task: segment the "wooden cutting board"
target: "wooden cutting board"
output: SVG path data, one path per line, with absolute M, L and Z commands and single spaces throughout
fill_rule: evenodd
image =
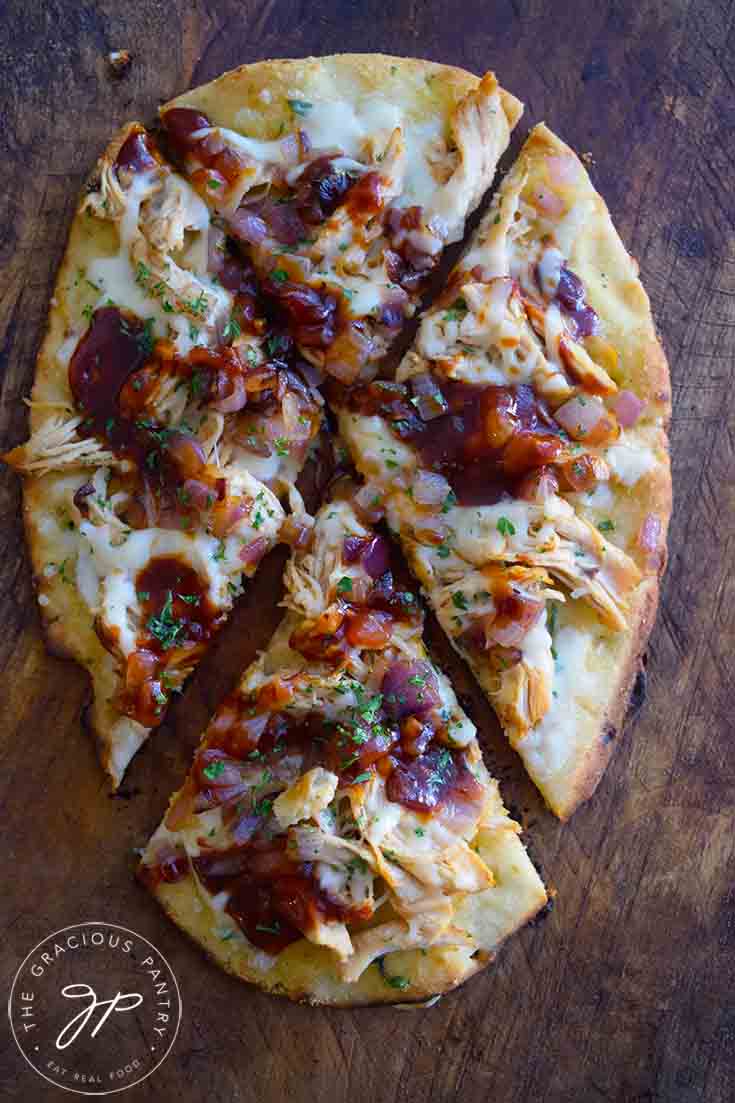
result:
M 3 368 L 0 430 L 4 449 L 24 438 L 27 396 L 53 279 L 80 184 L 113 129 L 128 118 L 152 120 L 158 103 L 239 63 L 264 57 L 376 50 L 433 58 L 481 71 L 490 66 L 527 105 L 514 150 L 530 123 L 543 119 L 594 162 L 593 175 L 631 252 L 638 257 L 671 364 L 674 400 L 672 443 L 676 504 L 662 607 L 647 658 L 647 703 L 619 737 L 620 748 L 594 799 L 563 828 L 544 810 L 460 665 L 437 647 L 481 730 L 489 764 L 525 825 L 531 853 L 556 897 L 552 913 L 506 945 L 493 968 L 429 1010 L 340 1012 L 308 1009 L 265 997 L 219 973 L 174 929 L 132 878 L 134 853 L 157 823 L 208 714 L 277 622 L 282 554 L 273 555 L 165 726 L 135 760 L 121 792 L 111 797 L 81 723 L 87 688 L 80 670 L 44 652 L 22 538 L 17 481 L 1 471 L 0 741 L 5 869 L 0 957 L 5 993 L 23 956 L 48 933 L 83 920 L 109 920 L 151 938 L 174 966 L 185 1005 L 180 1035 L 166 1063 L 125 1098 L 217 1103 L 334 1100 L 362 1103 L 589 1101 L 724 1103 L 735 1095 L 735 888 L 733 704 L 735 477 L 732 367 L 735 354 L 735 7 L 723 2 L 548 3 L 511 0 L 309 4 L 287 0 L 50 1 L 42 5 L 7 0 L 0 21 L 1 146 L 0 341 Z M 7 1097 L 41 1102 L 62 1097 L 24 1064 L 4 1023 L 0 1067 Z M 134 54 L 128 75 L 113 80 L 105 56 L 118 47 Z

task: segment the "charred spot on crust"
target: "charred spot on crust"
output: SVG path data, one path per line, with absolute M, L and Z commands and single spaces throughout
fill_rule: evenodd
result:
M 554 910 L 555 901 L 554 897 L 549 897 L 546 903 L 533 918 L 529 921 L 528 926 L 533 927 L 540 925 L 550 914 Z
M 626 718 L 626 723 L 630 723 L 636 719 L 641 711 L 645 703 L 647 695 L 647 675 L 643 664 L 636 677 L 630 697 Z M 643 662 L 645 665 L 645 657 Z
M 130 800 L 141 794 L 142 791 L 138 786 L 132 786 L 134 787 L 124 789 L 120 788 L 113 792 L 108 794 L 108 799 L 125 800 Z

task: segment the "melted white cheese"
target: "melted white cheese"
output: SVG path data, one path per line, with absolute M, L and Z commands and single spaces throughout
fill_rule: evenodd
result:
M 517 748 L 534 779 L 542 783 L 570 768 L 577 750 L 577 729 L 586 703 L 589 710 L 593 709 L 595 698 L 600 695 L 599 678 L 588 666 L 588 659 L 593 641 L 590 633 L 571 626 L 564 626 L 555 634 L 554 645 L 557 656 L 552 683 L 552 704 L 546 715 L 518 744 Z
M 633 486 L 654 467 L 656 460 L 654 453 L 649 447 L 641 444 L 632 445 L 629 441 L 622 439 L 606 450 L 605 457 L 610 466 L 613 476 L 628 487 Z

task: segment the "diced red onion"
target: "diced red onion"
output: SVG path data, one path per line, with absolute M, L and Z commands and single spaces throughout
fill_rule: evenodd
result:
M 373 350 L 373 345 L 371 339 L 355 323 L 351 323 L 340 332 L 331 344 L 326 354 L 325 369 L 328 373 L 344 383 L 353 383 L 358 377 L 362 366 L 369 360 Z
M 229 227 L 233 236 L 247 243 L 258 244 L 267 236 L 268 228 L 265 221 L 250 209 L 241 207 L 229 218 Z
M 271 235 L 278 241 L 283 244 L 293 245 L 306 236 L 304 224 L 296 208 L 288 203 L 278 204 L 269 199 L 262 201 L 257 212 L 265 222 Z
M 86 500 L 89 496 L 93 494 L 95 489 L 92 482 L 86 482 L 77 489 L 73 497 L 73 502 L 76 507 L 82 514 L 86 516 L 88 509 L 88 504 Z
M 218 539 L 224 538 L 244 517 L 249 515 L 251 505 L 240 502 L 233 502 L 223 507 L 219 507 L 212 513 L 211 528 L 212 534 Z
M 418 505 L 431 506 L 439 506 L 445 501 L 451 490 L 450 484 L 442 475 L 435 472 L 419 469 L 415 474 L 412 486 L 413 494 L 413 499 Z
M 313 533 L 313 524 L 309 524 L 301 517 L 290 515 L 284 520 L 279 533 L 279 539 L 294 549 L 304 550 L 309 546 Z
M 371 537 L 346 537 L 343 542 L 342 559 L 347 564 L 352 564 L 360 562 L 369 576 L 373 579 L 379 578 L 389 569 L 390 561 L 390 552 L 388 544 L 384 537 L 376 535 Z
M 623 428 L 629 428 L 635 425 L 642 412 L 647 404 L 632 392 L 628 390 L 621 390 L 617 396 L 613 405 L 618 421 Z
M 168 458 L 175 464 L 183 479 L 196 477 L 205 465 L 206 461 L 205 452 L 199 440 L 191 433 L 176 430 L 171 433 L 167 440 L 165 445 Z
M 637 539 L 639 546 L 646 551 L 655 551 L 658 547 L 662 529 L 662 524 L 661 519 L 658 514 L 649 513 L 645 518 L 641 526 Z
M 228 394 L 212 402 L 211 406 L 220 413 L 226 414 L 238 412 L 246 406 L 248 399 L 246 384 L 244 378 L 240 375 L 234 375 L 229 377 L 228 383 L 231 389 Z
M 447 538 L 449 530 L 447 526 L 435 515 L 418 518 L 413 522 L 414 535 L 420 543 L 434 546 L 438 546 L 444 543 Z
M 351 646 L 368 650 L 383 650 L 390 641 L 393 618 L 389 613 L 369 610 L 365 610 L 358 613 L 355 617 L 350 619 L 346 631 L 347 642 Z
M 236 814 L 234 819 L 226 825 L 228 832 L 235 844 L 242 845 L 248 842 L 262 825 L 263 819 L 262 815 L 258 815 L 248 812 L 241 812 Z
M 280 144 L 281 151 L 284 159 L 287 164 L 295 164 L 299 161 L 300 155 L 300 144 L 297 134 L 292 132 L 283 139 Z
M 563 200 L 554 192 L 550 189 L 542 186 L 534 190 L 534 195 L 535 205 L 542 211 L 551 218 L 556 218 L 563 214 L 565 207 Z
M 503 647 L 515 647 L 519 645 L 527 634 L 530 626 L 520 621 L 513 621 L 498 625 L 492 623 L 486 627 L 486 634 L 488 641 Z
M 545 162 L 549 177 L 552 182 L 564 185 L 572 184 L 577 180 L 579 172 L 579 165 L 575 157 L 568 154 L 559 154 L 546 157 Z
M 543 503 L 558 493 L 559 485 L 557 477 L 549 467 L 541 467 L 527 473 L 521 480 L 516 489 L 516 496 L 524 500 L 532 502 Z
M 225 248 L 226 236 L 220 227 L 210 223 L 207 242 L 207 270 L 210 274 L 219 276 L 223 270 L 227 256 Z
M 574 440 L 581 440 L 589 435 L 606 413 L 603 403 L 596 397 L 588 397 L 574 396 L 556 410 L 554 416 L 556 420 L 569 434 Z
M 257 565 L 269 546 L 266 537 L 258 537 L 253 541 L 245 545 L 240 549 L 239 556 L 240 561 L 247 567 L 251 567 Z
M 352 499 L 352 503 L 359 518 L 368 523 L 377 523 L 384 515 L 384 497 L 378 489 L 370 484 L 364 484 L 355 494 Z
M 661 544 L 661 539 L 663 528 L 662 521 L 659 515 L 650 512 L 644 519 L 637 534 L 636 542 L 643 552 L 646 565 L 649 570 L 656 570 L 660 568 L 664 555 L 664 550 Z
M 441 700 L 435 675 L 431 666 L 428 662 L 398 660 L 391 665 L 384 676 L 381 689 L 384 709 L 393 719 L 400 719 L 409 715 L 419 716 L 440 705 Z
M 445 414 L 448 408 L 446 400 L 433 377 L 428 373 L 421 373 L 411 377 L 410 382 L 411 389 L 416 400 L 413 404 L 423 421 L 430 421 Z
M 302 414 L 302 407 L 297 397 L 292 392 L 287 392 L 282 401 L 282 410 L 284 429 L 284 434 L 290 441 L 301 441 L 310 439 L 312 431 L 312 423 L 310 418 L 305 418 Z
M 200 512 L 210 508 L 216 499 L 216 493 L 213 489 L 212 486 L 201 480 L 195 479 L 188 479 L 183 482 L 181 499 L 186 503 L 190 503 L 194 508 Z

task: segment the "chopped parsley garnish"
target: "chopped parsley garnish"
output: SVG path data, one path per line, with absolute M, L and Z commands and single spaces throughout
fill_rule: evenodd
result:
M 225 326 L 223 332 L 223 336 L 225 340 L 233 341 L 241 335 L 241 328 L 239 324 L 235 319 L 231 317 Z
M 193 372 L 188 384 L 191 399 L 196 399 L 202 396 L 207 387 L 209 377 L 207 372 L 198 370 Z
M 279 934 L 281 929 L 277 918 L 272 925 L 262 924 L 257 924 L 255 928 L 258 931 L 274 934 Z
M 597 526 L 598 530 L 602 532 L 609 532 L 614 531 L 615 527 L 615 523 L 610 519 L 606 519 L 599 522 Z
M 160 614 L 149 617 L 147 628 L 150 633 L 160 643 L 163 650 L 168 650 L 178 642 L 184 630 L 184 622 L 174 617 L 172 612 L 173 594 L 169 589 Z
M 410 987 L 410 982 L 407 978 L 400 975 L 388 975 L 383 971 L 383 978 L 386 984 L 392 988 L 403 991 Z
M 304 116 L 312 109 L 313 105 L 311 102 L 297 99 L 288 99 L 288 103 L 292 111 L 299 116 Z
M 425 834 L 425 829 L 420 827 L 419 827 L 415 829 L 415 834 L 419 837 L 423 837 Z
M 281 457 L 289 456 L 290 446 L 290 439 L 283 437 L 279 437 L 274 440 L 274 444 L 277 455 Z
M 452 602 L 455 608 L 464 611 L 468 610 L 468 605 L 466 595 L 461 591 L 455 591 L 452 595 Z
M 137 596 L 138 600 L 142 602 L 147 602 L 150 598 L 150 592 L 146 591 L 138 591 Z
M 221 182 L 213 178 L 208 181 L 208 188 L 215 190 L 221 188 Z
M 203 768 L 203 775 L 209 780 L 215 780 L 223 774 L 225 770 L 225 764 L 220 760 L 209 764 Z
M 203 316 L 206 312 L 208 301 L 204 292 L 202 291 L 196 299 L 184 304 L 186 306 L 197 316 Z M 164 309 L 166 308 L 166 304 L 164 302 Z
M 448 310 L 444 314 L 442 319 L 452 321 L 460 320 L 467 312 L 468 308 L 465 300 L 460 296 L 453 302 Z
M 370 780 L 372 772 L 368 770 L 358 775 L 354 780 L 354 784 L 364 783 Z
M 280 354 L 284 354 L 287 350 L 288 346 L 288 339 L 281 335 L 275 335 L 267 338 L 266 343 L 266 349 L 269 357 L 274 358 Z
M 265 816 L 269 815 L 273 806 L 273 801 L 269 798 L 264 797 L 253 806 L 253 814 Z
M 338 593 L 343 593 L 350 592 L 353 586 L 352 579 L 348 576 L 344 576 L 338 581 L 336 589 Z
M 456 495 L 451 489 L 442 503 L 441 512 L 444 514 L 448 513 L 451 508 L 456 505 L 457 501 Z
M 194 605 L 198 605 L 200 601 L 200 597 L 198 595 L 186 594 L 180 594 L 180 593 L 176 595 L 183 601 L 188 604 Z
M 145 286 L 146 281 L 151 277 L 151 270 L 142 262 L 138 262 L 136 270 L 135 281 L 140 286 Z
M 154 343 L 153 329 L 154 321 L 152 317 L 145 320 L 143 331 L 137 335 L 137 339 L 138 345 L 144 356 L 149 357 L 152 355 Z
M 195 344 L 198 340 L 200 332 L 200 329 L 192 323 L 190 321 L 189 326 L 189 339 Z
M 275 282 L 280 283 L 285 282 L 288 278 L 288 273 L 283 269 L 276 269 L 271 272 L 271 277 Z
M 218 547 L 216 552 L 212 556 L 213 560 L 218 561 L 224 560 L 225 556 L 225 550 L 226 546 L 224 541 L 220 540 L 218 543 Z
M 512 522 L 506 516 L 501 516 L 497 522 L 497 529 L 500 534 L 504 536 L 512 536 L 516 534 L 516 529 Z

